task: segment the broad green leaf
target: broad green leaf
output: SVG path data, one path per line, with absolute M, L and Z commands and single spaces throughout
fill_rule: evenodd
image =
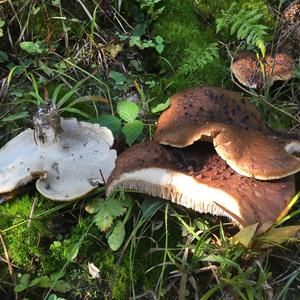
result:
M 46 299 L 49 300 L 67 300 L 64 298 L 58 297 L 54 294 L 52 294 Z
M 243 245 L 244 247 L 248 248 L 251 246 L 253 238 L 256 232 L 259 223 L 254 223 L 256 224 L 249 225 L 239 231 L 236 235 L 232 237 L 232 242 L 235 243 L 239 243 Z
M 164 49 L 164 45 L 162 44 L 157 44 L 155 47 L 156 51 L 160 54 L 162 53 Z
M 117 107 L 117 111 L 121 119 L 122 119 L 127 122 L 131 122 L 135 120 L 137 118 L 139 111 L 139 107 L 136 103 L 128 101 L 122 101 L 118 103 Z
M 16 293 L 21 292 L 27 289 L 29 284 L 30 275 L 28 274 L 24 274 L 20 279 L 19 283 L 14 289 Z
M 32 280 L 29 286 L 31 287 L 36 286 L 47 288 L 51 286 L 52 284 L 52 283 L 49 277 L 45 275 L 44 276 L 38 277 Z
M 151 109 L 152 113 L 157 113 L 163 111 L 168 108 L 171 102 L 171 98 L 168 98 L 166 102 L 165 103 L 161 103 L 159 104 L 155 107 Z
M 67 282 L 63 280 L 58 280 L 53 286 L 53 290 L 58 292 L 65 293 L 71 290 L 72 288 L 72 286 Z
M 119 134 L 121 131 L 121 120 L 118 118 L 114 116 L 110 115 L 103 115 L 96 119 L 96 122 L 100 124 L 102 126 L 108 127 L 113 133 L 115 136 Z
M 144 124 L 142 121 L 138 120 L 134 120 L 134 121 L 125 124 L 122 130 L 125 136 L 126 142 L 128 145 L 132 145 L 141 134 L 143 132 Z
M 55 281 L 61 279 L 63 276 L 64 278 L 65 272 L 61 272 L 60 271 L 50 274 L 50 279 L 51 281 Z
M 163 39 L 162 37 L 158 35 L 158 36 L 155 37 L 155 40 L 157 44 L 162 44 L 164 40 Z
M 39 54 L 43 53 L 46 49 L 44 42 L 42 41 L 33 42 L 29 41 L 25 41 L 20 43 L 20 47 L 27 52 L 31 54 Z
M 110 71 L 109 73 L 109 77 L 113 79 L 117 85 L 122 85 L 126 82 L 127 78 L 121 73 L 116 71 Z
M 125 229 L 124 225 L 121 221 L 117 221 L 117 222 L 113 230 L 108 239 L 108 243 L 111 249 L 114 251 L 118 250 L 119 248 L 122 244 L 124 240 L 125 234 Z
M 5 52 L 0 50 L 0 62 L 8 62 L 9 60 L 8 56 Z
M 67 247 L 64 251 L 64 255 L 67 259 L 70 262 L 74 260 L 77 256 L 79 251 L 80 245 L 78 242 L 77 244 L 73 244 Z

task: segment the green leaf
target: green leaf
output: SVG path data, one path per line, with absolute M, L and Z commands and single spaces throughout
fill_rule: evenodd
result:
M 61 272 L 59 271 L 51 274 L 50 275 L 50 280 L 53 282 L 62 278 L 63 276 L 64 278 L 65 272 Z
M 24 112 L 20 112 L 16 114 L 11 114 L 1 120 L 4 122 L 11 122 L 16 120 L 21 119 L 28 117 L 28 112 L 26 111 L 22 111 Z
M 164 49 L 164 45 L 162 44 L 157 44 L 155 47 L 156 51 L 160 54 L 162 53 Z
M 20 43 L 20 47 L 27 52 L 31 54 L 39 54 L 43 53 L 46 49 L 44 42 L 42 41 L 33 42 L 29 41 L 25 41 Z
M 157 113 L 163 111 L 168 108 L 171 102 L 171 98 L 170 99 L 169 97 L 165 103 L 161 103 L 156 106 L 155 107 L 151 109 L 152 113 Z
M 67 300 L 64 298 L 58 297 L 54 294 L 52 294 L 46 299 L 49 300 Z
M 128 145 L 132 145 L 141 134 L 143 132 L 144 124 L 142 121 L 138 120 L 134 120 L 134 121 L 125 124 L 122 130 L 125 136 L 126 142 Z
M 91 202 L 86 208 L 87 211 L 91 213 L 96 213 L 95 218 L 94 216 L 94 221 L 96 225 L 101 231 L 106 232 L 112 225 L 114 218 L 121 216 L 126 212 L 126 209 L 121 201 L 113 198 L 109 198 L 105 201 L 98 200 Z
M 67 282 L 63 280 L 58 280 L 55 284 L 54 283 L 53 290 L 59 292 L 64 293 L 70 291 L 72 288 L 72 286 Z
M 129 101 L 122 101 L 118 103 L 117 107 L 117 111 L 121 119 L 122 119 L 127 122 L 131 122 L 135 120 L 137 118 L 139 111 L 139 107 L 136 103 Z
M 126 82 L 127 78 L 121 73 L 116 71 L 110 71 L 109 73 L 109 77 L 113 79 L 117 85 L 122 85 Z
M 164 41 L 162 37 L 158 35 L 158 36 L 155 37 L 155 40 L 157 44 L 162 44 Z
M 96 122 L 100 124 L 102 126 L 108 127 L 113 133 L 115 136 L 119 134 L 121 131 L 121 120 L 118 118 L 114 116 L 110 115 L 103 115 L 96 119 Z
M 8 62 L 9 60 L 8 55 L 4 52 L 0 50 L 0 62 Z
M 30 275 L 28 274 L 24 274 L 20 279 L 20 281 L 18 285 L 14 288 L 15 292 L 21 292 L 27 289 L 28 288 Z
M 125 234 L 125 228 L 124 224 L 120 221 L 117 221 L 117 222 L 113 230 L 108 239 L 108 243 L 111 249 L 114 251 L 118 250 L 122 244 L 124 240 Z
M 38 277 L 32 280 L 29 286 L 31 287 L 36 286 L 42 287 L 45 288 L 49 288 L 52 284 L 52 283 L 49 277 L 45 275 L 44 276 Z

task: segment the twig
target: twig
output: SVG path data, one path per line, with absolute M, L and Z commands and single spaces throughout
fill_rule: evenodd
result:
M 16 285 L 16 278 L 10 259 L 8 253 L 3 237 L 2 233 L 0 231 L 0 241 L 2 245 L 4 252 L 4 254 L 8 268 L 12 281 L 15 287 Z M 15 294 L 15 299 L 18 300 L 18 295 L 16 291 Z
M 30 227 L 32 223 L 34 213 L 37 203 L 37 199 L 38 201 L 37 197 L 34 197 L 33 203 L 31 209 L 28 222 L 28 227 Z

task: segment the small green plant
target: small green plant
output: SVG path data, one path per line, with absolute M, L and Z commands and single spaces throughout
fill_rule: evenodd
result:
M 65 293 L 71 290 L 73 288 L 72 287 L 69 283 L 62 279 L 65 275 L 65 272 L 57 272 L 49 275 L 49 276 L 45 275 L 38 277 L 37 277 L 30 281 L 30 275 L 28 274 L 27 273 L 21 276 L 17 285 L 14 290 L 19 293 L 20 292 L 24 291 L 28 288 L 37 287 L 46 288 L 50 288 L 57 292 Z
M 259 12 L 259 9 L 254 9 L 250 10 L 244 9 L 238 9 L 237 3 L 233 3 L 228 10 L 222 12 L 222 16 L 216 20 L 216 29 L 217 33 L 224 29 L 230 29 L 230 35 L 235 34 L 238 40 L 246 40 L 247 44 L 250 44 L 257 47 L 261 52 L 263 57 L 266 52 L 266 39 L 268 35 L 268 27 L 262 24 L 263 14 Z
M 106 199 L 96 199 L 85 207 L 89 213 L 94 214 L 94 222 L 96 226 L 100 229 L 100 231 L 105 233 L 110 247 L 113 251 L 117 251 L 122 244 L 125 237 L 125 224 L 128 217 L 128 213 L 122 222 L 118 218 L 124 215 L 127 211 L 132 205 L 132 201 L 128 197 L 124 198 L 124 193 L 120 193 L 117 199 L 111 196 Z
M 121 132 L 123 132 L 127 144 L 132 145 L 139 137 L 143 133 L 144 125 L 143 121 L 137 119 L 140 111 L 140 107 L 135 103 L 127 100 L 118 102 L 117 107 L 117 111 L 120 118 L 110 115 L 104 115 L 100 116 L 97 120 L 102 126 L 106 126 L 111 129 L 114 134 L 117 135 Z

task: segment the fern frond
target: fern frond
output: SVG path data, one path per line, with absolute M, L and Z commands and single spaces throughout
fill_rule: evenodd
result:
M 186 52 L 186 56 L 188 57 L 185 64 L 180 67 L 180 71 L 184 74 L 186 75 L 204 67 L 208 64 L 219 58 L 219 53 L 218 44 L 216 43 L 211 43 L 205 48 L 200 52 L 201 53 L 192 51 Z
M 216 29 L 217 33 L 224 29 L 230 29 L 230 35 L 236 34 L 237 40 L 246 40 L 247 43 L 255 46 L 259 49 L 264 57 L 266 50 L 266 39 L 268 27 L 260 23 L 264 15 L 260 13 L 258 9 L 248 10 L 242 9 L 238 11 L 237 5 L 235 3 L 230 6 L 228 10 L 222 12 L 222 17 L 216 20 Z

